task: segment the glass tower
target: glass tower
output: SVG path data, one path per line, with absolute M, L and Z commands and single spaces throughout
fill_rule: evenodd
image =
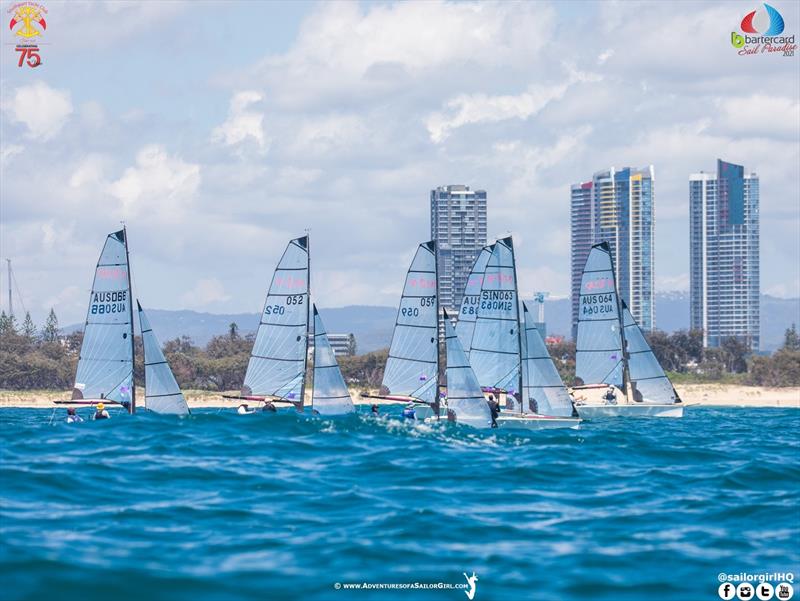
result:
M 654 169 L 652 165 L 641 169 L 624 168 L 618 170 L 613 168 L 595 173 L 592 180 L 571 186 L 571 243 L 572 309 L 573 339 L 576 335 L 579 292 L 583 268 L 592 245 L 605 241 L 609 243 L 615 263 L 617 287 L 639 325 L 646 331 L 653 330 L 655 322 L 654 285 Z
M 692 329 L 703 329 L 705 347 L 718 347 L 725 338 L 737 338 L 754 351 L 758 350 L 760 342 L 759 196 L 759 179 L 755 173 L 745 173 L 745 167 L 717 160 L 717 174 L 701 173 L 689 175 L 690 212 L 690 321 Z

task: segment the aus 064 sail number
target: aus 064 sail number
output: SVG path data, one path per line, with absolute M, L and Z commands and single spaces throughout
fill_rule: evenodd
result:
M 607 314 L 613 312 L 614 301 L 613 294 L 601 294 L 583 295 L 581 302 L 581 312 L 583 316 L 588 316 L 600 314 Z

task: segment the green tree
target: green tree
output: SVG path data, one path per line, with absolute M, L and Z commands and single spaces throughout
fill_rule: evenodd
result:
M 229 336 L 231 340 L 235 340 L 239 338 L 239 328 L 236 322 L 232 322 L 229 326 Z
M 782 348 L 786 350 L 795 351 L 800 350 L 800 336 L 799 338 L 795 323 L 792 323 L 791 327 L 785 331 L 785 338 L 784 343 Z
M 36 327 L 31 317 L 29 312 L 26 312 L 25 319 L 23 323 L 22 330 L 23 335 L 31 342 L 33 342 L 36 336 Z
M 59 338 L 59 330 L 57 317 L 53 308 L 51 308 L 42 331 L 42 339 L 46 342 L 57 342 Z
M 731 373 L 743 373 L 747 371 L 747 365 L 746 358 L 749 353 L 749 349 L 747 345 L 736 337 L 728 337 L 722 341 L 720 348 L 723 353 L 724 361 L 726 370 Z
M 16 320 L 13 314 L 6 314 L 4 310 L 0 315 L 0 335 L 17 334 L 17 327 Z

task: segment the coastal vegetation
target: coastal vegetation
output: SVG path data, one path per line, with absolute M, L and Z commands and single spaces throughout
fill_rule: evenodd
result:
M 723 383 L 781 387 L 800 385 L 800 337 L 794 324 L 786 330 L 783 346 L 771 355 L 749 355 L 745 345 L 734 339 L 726 339 L 720 348 L 703 348 L 702 332 L 683 330 L 669 334 L 659 331 L 648 334 L 647 339 L 659 361 L 675 383 Z M 56 313 L 52 309 L 43 325 L 39 329 L 27 313 L 22 323 L 4 312 L 0 314 L 0 388 L 10 390 L 62 390 L 71 389 L 83 335 L 80 331 L 65 335 L 60 334 Z M 186 335 L 163 343 L 163 350 L 181 388 L 212 391 L 235 390 L 243 381 L 254 339 L 254 334 L 241 335 L 237 324 L 231 323 L 226 333 L 214 337 L 203 347 L 197 346 Z M 361 355 L 338 358 L 346 382 L 353 387 L 376 388 L 380 386 L 388 350 L 381 350 Z M 568 340 L 548 346 L 565 384 L 573 384 L 575 370 L 575 344 Z M 138 381 L 142 383 L 143 373 L 141 339 L 137 335 L 135 373 Z

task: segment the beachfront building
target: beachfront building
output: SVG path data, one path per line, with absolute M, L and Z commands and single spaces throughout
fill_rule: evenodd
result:
M 594 174 L 591 180 L 571 186 L 571 280 L 573 339 L 577 334 L 578 304 L 582 272 L 592 245 L 605 241 L 609 243 L 615 262 L 617 288 L 640 327 L 646 331 L 653 330 L 655 323 L 654 275 L 654 166 L 650 166 L 640 169 L 626 168 L 601 171 Z
M 482 190 L 472 190 L 467 185 L 449 185 L 436 188 L 430 192 L 431 236 L 437 243 L 438 291 L 441 306 L 454 314 L 458 312 L 466 283 L 474 262 L 487 240 L 487 193 Z
M 355 338 L 353 334 L 349 333 L 350 334 L 327 334 L 328 340 L 336 357 L 345 356 L 351 356 L 355 355 L 357 347 Z
M 702 329 L 704 333 L 704 346 L 717 348 L 725 338 L 737 338 L 754 351 L 759 349 L 760 331 L 759 196 L 759 177 L 754 173 L 746 173 L 743 166 L 717 160 L 717 174 L 701 172 L 689 176 L 690 219 L 690 321 L 692 329 Z

